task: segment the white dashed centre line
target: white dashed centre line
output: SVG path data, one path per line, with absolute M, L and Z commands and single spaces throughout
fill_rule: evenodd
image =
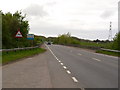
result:
M 55 55 L 49 47 L 45 44 L 46 46 L 50 51 L 58 62 L 60 62 L 61 66 L 62 65 L 64 64 L 62 63 L 61 62 Z M 73 81 L 76 83 L 79 81 L 74 77 L 72 77 Z M 71 73 L 68 69 L 67 72 L 68 74 L 72 74 Z M 67 69 L 67 67 L 65 66 L 62 67 L 65 69 Z M 72 50 L 71 51 L 72 53 Z
M 68 74 L 72 74 L 71 73 L 68 69 L 67 72 Z
M 52 51 L 49 47 L 45 44 L 47 48 L 48 48 L 55 58 L 57 60 L 59 60 Z
M 98 61 L 102 61 L 101 60 L 94 58 L 91 59 Z
M 67 69 L 67 67 L 65 66 L 62 67 L 65 69 Z
M 62 65 L 63 65 L 63 63 L 59 63 Z
M 62 62 L 60 60 L 57 62 Z
M 79 81 L 74 77 L 72 77 L 73 81 L 77 83 Z
M 57 58 L 56 59 L 59 61 Z

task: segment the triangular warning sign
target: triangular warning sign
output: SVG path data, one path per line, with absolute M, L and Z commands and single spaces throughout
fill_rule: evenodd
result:
M 23 37 L 19 29 L 18 32 L 17 32 L 15 37 L 18 38 L 22 38 Z

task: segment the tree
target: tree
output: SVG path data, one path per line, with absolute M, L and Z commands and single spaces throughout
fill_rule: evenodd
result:
M 113 45 L 113 49 L 120 50 L 120 32 L 118 33 L 117 33 L 114 39 Z
M 2 47 L 2 11 L 0 11 L 0 50 Z
M 71 44 L 80 44 L 80 40 L 77 39 L 73 37 L 71 37 L 71 34 L 69 32 L 66 34 L 59 35 L 56 39 L 55 37 L 53 43 L 60 44 L 66 44 L 64 45 Z
M 14 48 L 18 47 L 18 43 L 19 45 L 19 47 L 23 47 L 30 46 L 30 44 L 26 37 L 27 37 L 28 32 L 29 30 L 29 26 L 28 21 L 24 20 L 25 18 L 26 17 L 22 15 L 22 12 L 17 12 L 19 11 L 15 12 L 16 13 L 12 14 L 9 12 L 5 14 L 2 13 L 2 44 L 3 48 Z M 19 28 L 23 36 L 23 38 L 20 38 L 18 42 L 18 38 L 15 38 L 15 35 L 17 32 Z

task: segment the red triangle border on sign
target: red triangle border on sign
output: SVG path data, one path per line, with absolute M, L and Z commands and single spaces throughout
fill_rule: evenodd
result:
M 15 36 L 17 38 L 22 38 L 23 37 L 22 34 L 19 29 L 18 30 Z M 19 36 L 18 34 L 19 32 Z

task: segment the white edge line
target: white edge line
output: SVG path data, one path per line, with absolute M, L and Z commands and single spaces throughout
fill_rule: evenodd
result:
M 74 77 L 72 77 L 73 81 L 77 83 L 79 81 Z
M 67 69 L 67 67 L 65 66 L 62 67 L 65 69 Z
M 60 60 L 57 62 L 62 62 Z
M 60 62 L 61 62 L 54 54 L 48 46 L 46 44 L 47 47 L 56 59 L 57 60 Z M 72 77 L 72 78 L 74 82 L 78 82 L 78 80 L 74 77 Z M 65 66 L 62 67 L 65 69 L 67 69 L 67 67 Z M 69 71 L 67 71 L 67 73 L 72 73 Z
M 71 73 L 68 69 L 67 72 L 68 74 L 72 74 Z
M 63 65 L 63 63 L 59 63 L 62 65 Z
M 55 58 L 55 59 L 59 61 L 59 60 L 52 51 L 49 47 L 45 44 L 47 48 L 48 48 Z
M 95 58 L 91 58 L 97 61 L 102 61 L 100 60 Z

